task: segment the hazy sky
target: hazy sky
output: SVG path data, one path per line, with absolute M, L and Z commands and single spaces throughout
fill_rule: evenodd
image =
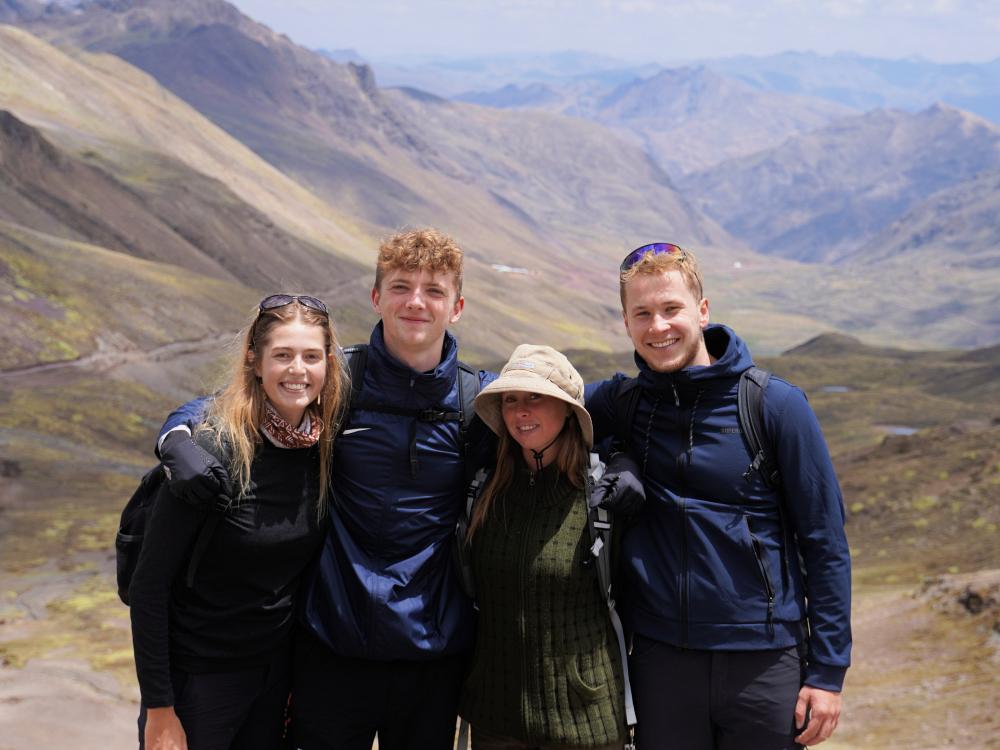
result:
M 595 52 L 640 62 L 662 62 L 740 54 L 762 55 L 789 50 L 814 51 L 819 53 L 854 52 L 868 56 L 895 58 L 918 56 L 941 62 L 982 61 L 1000 58 L 1000 0 L 393 0 L 233 0 L 242 11 L 307 47 L 332 49 L 353 48 L 370 59 L 415 54 L 458 56 L 572 50 Z

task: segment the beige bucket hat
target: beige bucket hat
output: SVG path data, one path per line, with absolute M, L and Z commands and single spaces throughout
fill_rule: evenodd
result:
M 565 356 L 549 346 L 525 344 L 516 348 L 497 379 L 488 385 L 476 396 L 474 403 L 477 414 L 498 435 L 505 431 L 501 410 L 501 393 L 508 391 L 532 392 L 554 397 L 569 404 L 578 419 L 587 447 L 593 447 L 593 428 L 591 418 L 584 406 L 584 385 L 581 376 Z

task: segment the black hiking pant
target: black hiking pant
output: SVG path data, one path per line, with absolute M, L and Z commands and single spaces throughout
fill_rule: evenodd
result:
M 298 629 L 292 677 L 291 728 L 294 748 L 298 750 L 370 750 L 377 733 L 380 750 L 453 750 L 458 700 L 466 669 L 467 655 L 442 657 L 426 661 L 381 661 L 339 657 L 312 635 Z
M 194 673 L 171 669 L 171 679 L 175 702 L 174 709 L 185 731 L 189 750 L 275 750 L 283 747 L 284 722 L 289 690 L 290 652 L 286 647 L 269 665 L 224 672 Z M 138 725 L 139 749 L 143 750 L 147 708 L 140 706 Z
M 801 748 L 792 739 L 800 733 L 795 727 L 794 710 L 803 676 L 803 665 L 799 647 L 761 651 L 715 651 L 682 649 L 635 634 L 630 659 L 630 674 L 637 715 L 637 746 L 643 750 L 789 750 Z

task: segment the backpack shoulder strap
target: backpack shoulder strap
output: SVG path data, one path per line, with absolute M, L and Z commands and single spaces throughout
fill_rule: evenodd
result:
M 456 569 L 459 575 L 459 581 L 463 592 L 475 601 L 476 595 L 476 590 L 468 539 L 468 533 L 475 505 L 481 495 L 490 475 L 490 471 L 484 467 L 480 467 L 475 473 L 466 490 L 465 504 L 456 523 L 454 550 Z
M 347 364 L 350 383 L 350 392 L 349 409 L 354 407 L 362 389 L 367 359 L 368 349 L 368 344 L 358 344 L 346 347 L 343 351 Z
M 747 369 L 740 376 L 738 387 L 738 408 L 740 428 L 751 456 L 751 462 L 743 476 L 748 482 L 753 472 L 759 472 L 764 482 L 769 488 L 776 489 L 780 487 L 780 473 L 773 452 L 770 448 L 764 428 L 764 394 L 770 379 L 770 373 L 754 366 Z
M 190 557 L 185 578 L 185 583 L 188 588 L 193 587 L 195 575 L 213 534 L 225 512 L 214 504 L 212 506 L 203 522 Z
M 225 497 L 220 495 L 212 504 L 207 513 L 195 542 L 188 564 L 185 579 L 186 586 L 189 588 L 193 587 L 196 572 L 217 526 L 229 507 Z M 231 448 L 229 444 L 223 441 L 219 445 L 219 453 L 218 460 L 225 467 L 229 467 L 231 455 Z
M 597 576 L 601 594 L 607 605 L 610 619 L 619 648 L 623 676 L 626 719 L 630 744 L 636 723 L 636 718 L 630 682 L 628 666 L 628 656 L 623 627 L 616 608 L 612 586 L 611 563 L 613 524 L 613 514 L 606 509 L 592 504 L 592 497 L 594 488 L 604 472 L 604 466 L 597 453 L 590 453 L 585 487 L 588 527 L 592 544 L 590 550 L 597 572 Z
M 638 377 L 633 377 L 620 382 L 613 399 L 614 407 L 614 426 L 615 436 L 627 446 L 630 445 L 630 439 L 631 427 L 636 413 L 641 392 Z
M 752 459 L 743 476 L 748 482 L 755 471 L 759 473 L 766 486 L 778 493 L 778 513 L 783 542 L 781 559 L 783 579 L 787 579 L 789 568 L 789 548 L 793 542 L 793 535 L 788 523 L 786 501 L 782 488 L 780 470 L 773 448 L 764 428 L 764 395 L 771 376 L 769 372 L 753 366 L 741 374 L 738 387 L 738 408 L 740 427 Z
M 476 415 L 473 403 L 480 390 L 480 381 L 479 372 L 462 361 L 458 361 L 458 383 L 460 406 L 462 414 L 462 423 L 468 429 Z

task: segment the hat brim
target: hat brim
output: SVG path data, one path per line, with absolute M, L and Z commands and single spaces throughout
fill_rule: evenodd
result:
M 593 447 L 593 427 L 591 418 L 586 409 L 563 390 L 553 383 L 535 376 L 528 375 L 504 374 L 482 389 L 475 399 L 474 404 L 477 415 L 499 436 L 507 430 L 502 417 L 501 402 L 501 393 L 511 391 L 537 393 L 555 398 L 568 404 L 572 409 L 580 425 L 584 441 L 588 449 Z

